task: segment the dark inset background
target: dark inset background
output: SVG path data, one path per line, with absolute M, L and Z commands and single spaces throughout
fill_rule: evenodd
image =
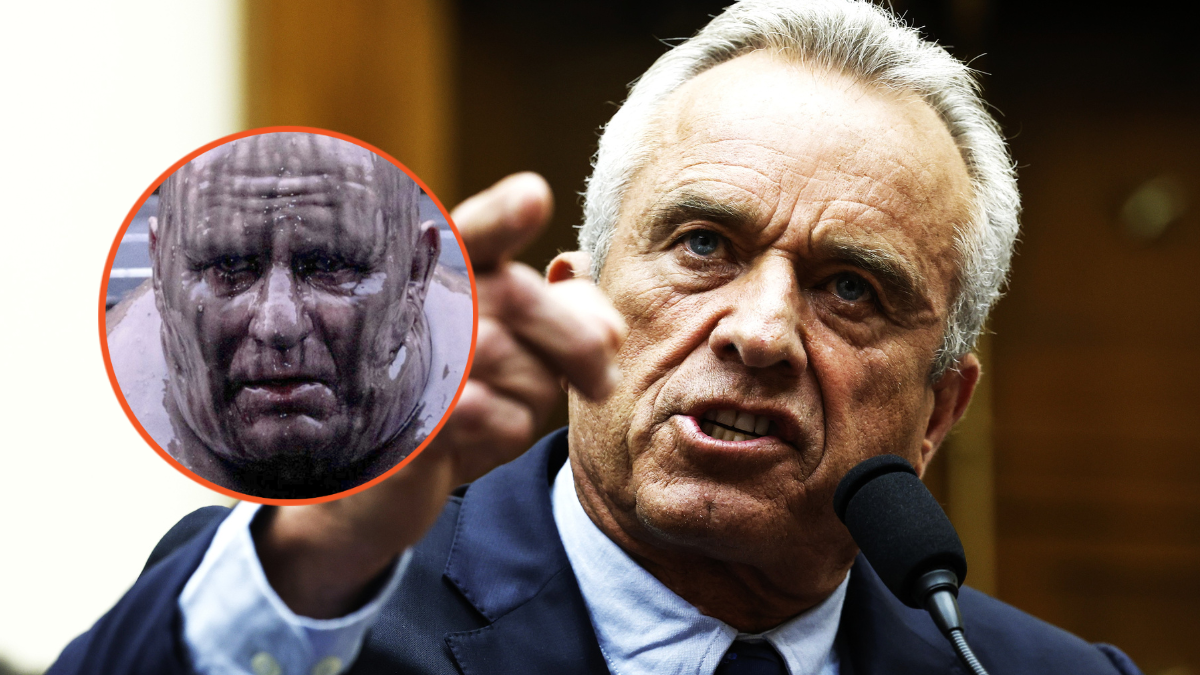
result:
M 1031 0 L 894 0 L 896 10 L 977 68 L 1017 159 L 1025 207 L 1023 235 L 1008 296 L 994 314 L 987 371 L 990 403 L 982 403 L 994 477 L 984 487 L 995 490 L 995 591 L 1000 598 L 1090 639 L 1119 644 L 1151 675 L 1200 675 L 1200 444 L 1200 221 L 1200 59 L 1189 2 L 1048 3 Z M 247 3 L 248 124 L 306 124 L 336 129 L 379 145 L 413 168 L 449 206 L 513 171 L 535 170 L 547 177 L 559 203 L 547 234 L 521 257 L 541 269 L 557 251 L 573 248 L 581 192 L 600 126 L 612 115 L 631 82 L 666 49 L 663 40 L 689 36 L 722 8 L 723 1 L 481 0 L 341 3 L 269 1 Z M 1133 195 L 1163 176 L 1178 184 L 1186 208 L 1152 236 L 1132 236 L 1119 215 Z M 941 498 L 949 493 L 946 460 L 936 459 L 926 480 Z

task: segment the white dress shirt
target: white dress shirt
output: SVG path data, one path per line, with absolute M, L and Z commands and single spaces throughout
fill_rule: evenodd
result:
M 568 461 L 557 474 L 552 489 L 553 514 L 561 539 L 583 595 L 602 653 L 613 675 L 711 675 L 735 638 L 767 640 L 781 654 L 791 675 L 838 675 L 839 667 L 834 645 L 849 575 L 828 598 L 815 607 L 760 635 L 746 635 L 717 619 L 702 614 L 639 565 L 599 529 L 586 514 L 578 499 Z
M 412 554 L 405 551 L 380 593 L 365 606 L 347 616 L 330 620 L 318 620 L 296 615 L 281 600 L 266 579 L 251 537 L 250 525 L 260 505 L 241 502 L 218 529 L 200 565 L 185 586 L 178 601 L 183 615 L 183 635 L 195 671 L 207 675 L 338 675 L 354 662 L 366 633 L 401 580 Z

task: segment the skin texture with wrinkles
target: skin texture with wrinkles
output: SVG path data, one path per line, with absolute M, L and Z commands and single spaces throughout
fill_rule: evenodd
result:
M 438 234 L 432 226 L 417 223 L 418 186 L 395 166 L 354 144 L 324 136 L 297 133 L 253 136 L 223 145 L 189 163 L 166 183 L 151 240 L 156 301 L 162 320 L 162 343 L 170 367 L 166 403 L 178 436 L 170 451 L 198 474 L 238 491 L 264 497 L 313 497 L 352 487 L 388 468 L 419 442 L 400 433 L 413 413 L 428 374 L 429 340 L 423 312 L 425 295 L 438 252 Z
M 599 285 L 629 325 L 628 337 L 615 358 L 623 378 L 612 396 L 597 402 L 571 392 L 571 458 L 580 499 L 592 520 L 663 583 L 704 612 L 748 632 L 768 629 L 826 598 L 844 578 L 857 549 L 830 506 L 836 483 L 854 464 L 873 455 L 895 452 L 922 469 L 965 407 L 980 372 L 972 355 L 935 383 L 928 378 L 956 284 L 955 226 L 968 218 L 969 178 L 955 145 L 934 111 L 915 96 L 881 90 L 762 51 L 732 60 L 694 78 L 664 102 L 656 129 L 656 150 L 627 193 Z M 733 409 L 771 417 L 776 429 L 769 436 L 740 443 L 717 441 L 699 431 L 697 420 L 712 409 Z M 586 254 L 562 253 L 548 271 L 551 282 L 587 273 Z

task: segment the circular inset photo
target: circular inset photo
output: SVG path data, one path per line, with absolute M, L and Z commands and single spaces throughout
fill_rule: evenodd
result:
M 100 299 L 102 349 L 117 395 L 138 430 L 164 458 L 201 483 L 235 497 L 266 503 L 328 500 L 361 490 L 386 476 L 420 451 L 438 431 L 463 388 L 472 353 L 476 319 L 473 280 L 459 236 L 442 206 L 410 171 L 372 146 L 342 135 L 317 129 L 278 127 L 240 133 L 200 148 L 164 173 L 131 210 L 110 252 Z

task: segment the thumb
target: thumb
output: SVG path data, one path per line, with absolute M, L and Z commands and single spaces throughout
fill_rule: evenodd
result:
M 486 272 L 508 261 L 536 236 L 548 221 L 553 208 L 553 199 L 548 183 L 539 175 L 529 171 L 508 176 L 482 192 L 466 200 L 453 210 L 451 217 L 458 228 L 475 271 Z

